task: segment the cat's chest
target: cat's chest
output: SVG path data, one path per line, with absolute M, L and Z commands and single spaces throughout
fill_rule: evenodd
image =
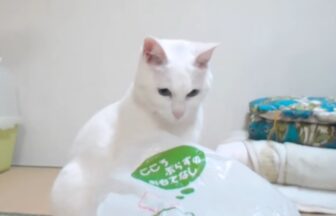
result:
M 115 136 L 113 140 L 116 144 L 125 145 L 130 145 L 128 144 L 136 145 L 137 142 L 141 142 L 154 136 L 155 136 L 160 133 L 160 129 L 152 125 L 148 124 L 142 124 L 138 122 L 134 122 L 134 123 L 123 126 L 119 128 L 115 131 L 114 136 Z
M 176 125 L 169 127 L 159 127 L 156 123 L 149 120 L 143 119 L 138 119 L 133 121 L 129 120 L 126 124 L 121 124 L 119 127 L 115 128 L 114 137 L 112 141 L 119 145 L 129 145 L 136 146 L 140 143 L 153 139 L 155 137 L 160 137 L 161 134 L 166 133 L 173 135 L 183 140 L 190 142 L 196 142 L 199 132 L 199 128 L 197 124 L 192 124 L 185 126 L 180 126 Z

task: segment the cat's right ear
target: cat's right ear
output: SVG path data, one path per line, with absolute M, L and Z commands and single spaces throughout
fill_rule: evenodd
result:
M 143 55 L 146 61 L 149 65 L 153 65 L 157 66 L 165 64 L 167 61 L 166 55 L 163 49 L 157 40 L 153 38 L 149 37 L 148 37 L 146 38 L 145 38 L 143 46 Z

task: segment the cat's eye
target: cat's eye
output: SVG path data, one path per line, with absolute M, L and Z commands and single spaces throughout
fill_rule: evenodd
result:
M 170 90 L 166 88 L 161 88 L 163 89 L 158 89 L 158 93 L 162 96 L 171 97 L 172 95 L 171 91 Z
M 193 97 L 199 94 L 199 90 L 198 89 L 194 89 L 188 93 L 187 96 L 188 97 Z

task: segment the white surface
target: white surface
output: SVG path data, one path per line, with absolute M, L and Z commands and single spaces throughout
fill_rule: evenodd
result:
M 200 0 L 140 1 L 120 0 L 116 1 L 60 0 L 36 0 L 32 1 L 2 0 L 0 4 L 0 56 L 4 57 L 3 63 L 19 78 L 20 110 L 23 116 L 23 125 L 20 129 L 20 135 L 15 155 L 15 163 L 29 165 L 60 165 L 64 163 L 68 149 L 79 127 L 98 109 L 119 98 L 131 82 L 136 66 L 139 50 L 143 37 L 149 34 L 169 38 L 182 38 L 205 41 L 218 41 L 223 43 L 216 52 L 212 63 L 215 79 L 214 85 L 206 104 L 206 121 L 204 143 L 213 147 L 232 130 L 242 128 L 247 110 L 247 102 L 255 97 L 274 95 L 336 95 L 335 77 L 336 61 L 336 0 L 286 0 L 282 1 L 272 0 L 220 0 L 210 1 Z

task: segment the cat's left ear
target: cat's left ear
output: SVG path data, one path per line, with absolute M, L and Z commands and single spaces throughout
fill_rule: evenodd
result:
M 219 45 L 219 43 L 210 43 L 206 44 L 203 44 L 200 52 L 197 56 L 195 62 L 195 66 L 201 69 L 204 69 L 208 67 L 208 64 L 211 58 L 214 51 Z

